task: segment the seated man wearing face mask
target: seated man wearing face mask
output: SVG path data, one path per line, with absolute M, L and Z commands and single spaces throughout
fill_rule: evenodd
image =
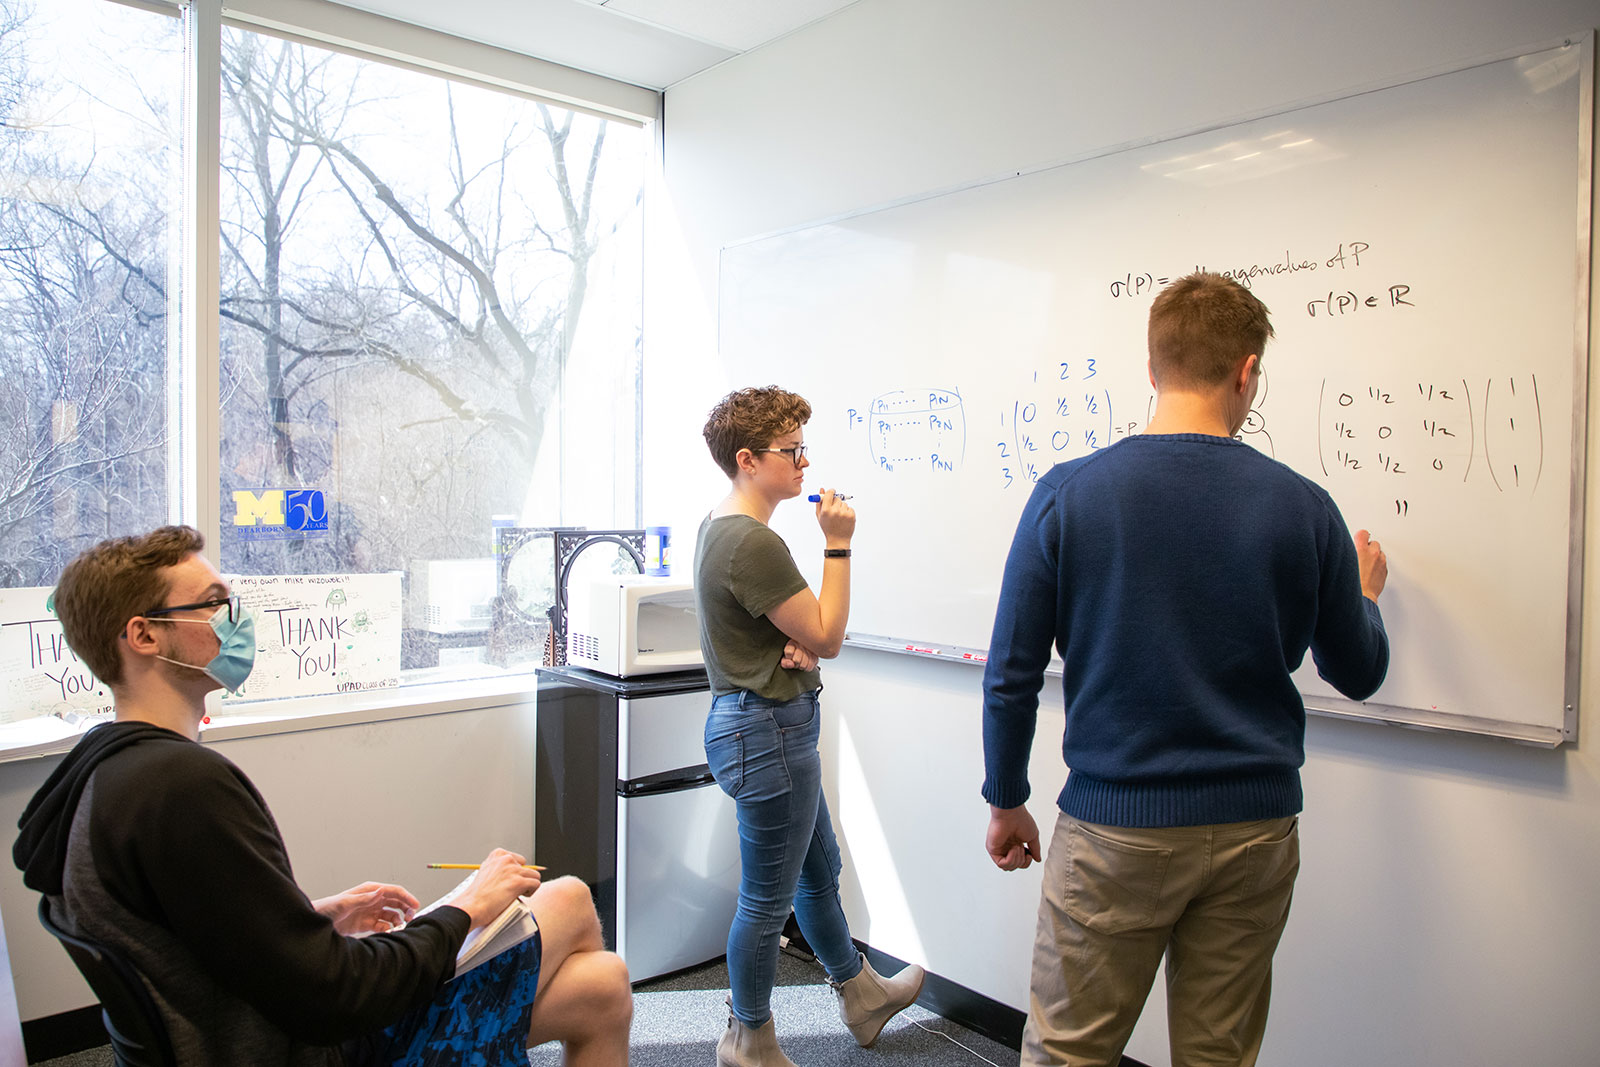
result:
M 496 849 L 454 903 L 413 919 L 419 901 L 400 886 L 371 883 L 313 902 L 295 884 L 283 841 L 263 799 L 239 767 L 198 741 L 206 694 L 222 686 L 236 692 L 250 673 L 256 649 L 253 619 L 201 551 L 201 535 L 186 526 L 96 544 L 65 567 L 53 604 L 70 647 L 113 692 L 116 720 L 92 729 L 54 772 L 24 811 L 13 856 L 28 886 L 44 894 L 55 920 L 70 932 L 123 949 L 149 981 L 182 1064 L 526 1064 L 526 1045 L 561 1039 L 570 1063 L 625 1064 L 632 1006 L 626 968 L 606 951 L 587 887 L 572 877 L 546 882 L 516 854 Z M 539 933 L 451 983 L 456 955 L 466 935 L 529 893 Z

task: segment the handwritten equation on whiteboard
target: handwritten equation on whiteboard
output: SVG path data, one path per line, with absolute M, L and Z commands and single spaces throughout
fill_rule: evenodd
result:
M 1095 357 L 1058 361 L 1049 371 L 1033 373 L 1031 395 L 1018 397 L 999 413 L 995 460 L 1002 490 L 1018 485 L 1030 487 L 1054 464 L 1092 452 L 1134 431 L 1140 423 L 1119 421 L 1112 391 L 1102 387 Z
M 1500 493 L 1532 494 L 1538 486 L 1544 465 L 1544 430 L 1537 375 L 1533 374 L 1487 379 L 1479 386 L 1465 381 L 1333 382 L 1324 378 L 1318 399 L 1318 456 L 1323 475 L 1331 483 L 1354 476 L 1390 479 L 1400 494 L 1419 479 L 1449 479 L 1465 483 L 1476 468 Z M 1395 500 L 1397 516 L 1409 513 L 1410 500 L 1401 494 Z
M 966 417 L 959 389 L 909 388 L 884 393 L 871 400 L 864 414 L 854 407 L 845 410 L 848 429 L 864 427 L 872 467 L 883 472 L 920 471 L 938 474 L 952 474 L 960 468 L 965 457 Z
M 1530 495 L 1537 489 L 1544 467 L 1544 429 L 1537 375 L 1529 374 L 1481 381 L 1321 381 L 1315 411 L 1317 458 L 1323 482 L 1332 487 L 1355 480 L 1383 481 L 1395 489 L 1395 515 L 1405 517 L 1412 510 L 1407 488 L 1423 480 L 1445 487 L 1477 477 L 1487 479 L 1500 494 Z M 1052 395 L 1053 402 L 1017 401 L 998 418 L 1005 435 L 995 444 L 1001 489 L 1019 485 L 1027 489 L 1055 463 L 1081 456 L 1140 431 L 1143 421 L 1125 414 L 1136 402 L 1109 391 L 1075 393 Z M 1276 459 L 1276 445 L 1268 428 L 1267 413 L 1276 410 L 1287 426 L 1300 417 L 1285 401 L 1268 402 L 1266 384 L 1236 438 Z
M 1316 469 L 1302 468 L 1333 488 L 1356 479 L 1394 487 L 1395 516 L 1404 518 L 1412 510 L 1411 487 L 1423 481 L 1444 488 L 1476 477 L 1487 479 L 1499 493 L 1531 495 L 1539 485 L 1545 462 L 1545 437 L 1537 374 L 1483 379 L 1321 379 L 1311 412 L 1302 411 L 1298 401 L 1270 400 L 1267 379 L 1236 438 L 1277 459 L 1277 446 L 1267 426 L 1270 413 L 1291 427 L 1314 415 Z M 1101 387 L 1094 358 L 1059 361 L 1050 371 L 1033 373 L 1028 389 L 1018 389 L 994 415 L 990 474 L 998 488 L 1027 490 L 1056 463 L 1080 457 L 1138 432 L 1148 420 L 1152 398 Z M 865 410 L 849 408 L 844 414 L 851 429 L 863 432 L 873 468 L 884 474 L 923 473 L 950 475 L 962 469 L 966 432 L 966 405 L 958 389 L 906 389 L 878 395 Z
M 1281 258 L 1272 261 L 1224 267 L 1214 267 L 1198 264 L 1184 270 L 1157 275 L 1147 270 L 1129 270 L 1106 284 L 1107 292 L 1115 301 L 1152 297 L 1162 288 L 1187 273 L 1209 271 L 1234 280 L 1248 290 L 1258 278 L 1278 278 L 1320 270 L 1336 272 L 1354 271 L 1362 266 L 1362 258 L 1372 247 L 1368 241 L 1352 240 L 1338 242 L 1333 255 L 1324 259 L 1319 255 L 1298 254 L 1286 249 Z M 1408 297 L 1410 286 L 1403 283 L 1389 283 L 1384 292 L 1358 294 L 1353 290 L 1330 290 L 1324 295 L 1307 301 L 1304 306 L 1305 314 L 1311 318 L 1348 315 L 1359 311 L 1387 307 L 1412 306 Z
M 1421 482 L 1443 489 L 1477 478 L 1486 478 L 1499 493 L 1528 495 L 1537 490 L 1544 467 L 1544 430 L 1537 377 L 1531 374 L 1473 381 L 1388 376 L 1322 378 L 1269 399 L 1270 372 L 1264 368 L 1260 391 L 1236 438 L 1275 458 L 1285 459 L 1333 488 L 1356 481 L 1392 488 L 1396 516 L 1409 515 Z M 875 396 L 864 409 L 847 409 L 848 428 L 863 431 L 872 468 L 884 474 L 954 474 L 962 468 L 969 420 L 984 444 L 982 479 L 1001 490 L 1027 491 L 1055 464 L 1086 455 L 1142 430 L 1153 412 L 1153 392 L 1124 380 L 1109 385 L 1096 356 L 1077 353 L 1030 371 L 997 399 L 988 391 L 975 412 L 959 388 L 903 388 Z M 1280 308 L 1316 331 L 1335 329 L 1341 320 L 1412 314 L 1425 299 L 1406 281 L 1395 280 L 1370 241 L 1330 241 L 1315 255 L 1287 248 L 1279 258 L 1212 269 L 1249 288 L 1257 280 L 1315 276 L 1314 288 L 1298 303 Z M 1117 306 L 1151 298 L 1181 272 L 1128 271 L 1107 281 L 1098 300 Z M 1269 430 L 1269 416 L 1285 434 Z M 1306 432 L 1315 428 L 1314 451 Z

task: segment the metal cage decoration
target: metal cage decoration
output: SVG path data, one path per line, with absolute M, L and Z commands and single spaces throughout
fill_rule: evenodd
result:
M 551 636 L 556 616 L 556 534 L 578 531 L 583 527 L 507 527 L 495 528 L 493 549 L 496 566 L 496 594 L 493 602 L 490 638 L 486 658 L 497 666 L 508 667 L 533 660 L 544 665 L 553 665 Z
M 645 532 L 642 528 L 610 530 L 568 530 L 558 529 L 554 531 L 554 586 L 556 601 L 551 617 L 551 629 L 547 665 L 557 666 L 566 665 L 568 584 L 581 560 L 599 551 L 598 564 L 614 574 L 642 574 L 645 567 L 644 547 Z M 605 545 L 613 546 L 613 556 L 604 557 Z

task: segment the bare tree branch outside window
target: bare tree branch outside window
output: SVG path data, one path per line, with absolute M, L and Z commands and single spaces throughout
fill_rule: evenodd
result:
M 235 545 L 229 564 L 246 570 L 401 569 L 414 559 L 486 554 L 490 516 L 522 513 L 540 453 L 557 439 L 549 432 L 588 305 L 591 265 L 628 215 L 638 214 L 639 139 L 608 153 L 608 125 L 601 120 L 244 32 L 228 32 L 222 73 L 225 107 L 223 271 L 224 381 L 233 392 L 224 412 L 224 479 L 238 486 L 325 485 L 340 505 L 323 540 Z M 609 165 L 622 173 L 624 195 L 598 201 Z M 546 522 L 556 521 L 560 502 L 551 501 Z

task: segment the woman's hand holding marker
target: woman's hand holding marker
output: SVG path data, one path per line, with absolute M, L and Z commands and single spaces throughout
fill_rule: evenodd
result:
M 855 511 L 845 502 L 849 497 L 824 488 L 820 494 L 813 494 L 812 498 L 816 504 L 816 515 L 825 539 L 825 548 L 830 549 L 848 549 L 855 526 Z

